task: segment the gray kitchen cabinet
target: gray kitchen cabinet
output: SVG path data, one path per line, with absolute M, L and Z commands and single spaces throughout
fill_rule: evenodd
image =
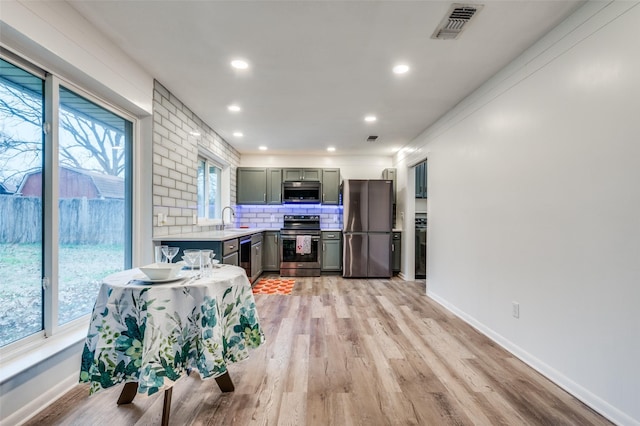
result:
M 279 271 L 280 267 L 280 250 L 279 246 L 280 240 L 280 231 L 265 231 L 262 245 L 263 251 L 262 263 L 264 271 Z
M 338 205 L 340 202 L 340 169 L 322 169 L 322 204 L 331 205 Z
M 227 240 L 221 243 L 222 251 L 222 263 L 230 265 L 239 266 L 239 252 L 238 254 L 239 246 L 239 240 L 236 238 L 234 239 Z M 216 253 L 216 257 L 220 257 L 218 253 Z
M 237 238 L 222 241 L 161 241 L 159 244 L 179 247 L 180 249 L 173 261 L 176 262 L 181 260 L 185 249 L 211 249 L 215 254 L 214 259 L 220 260 L 224 264 L 228 264 L 238 266 L 239 262 L 238 252 L 239 246 L 239 242 Z
M 251 282 L 255 282 L 256 279 L 261 275 L 263 271 L 262 260 L 262 244 L 263 240 L 262 233 L 251 235 Z
M 310 168 L 284 168 L 283 171 L 283 181 L 322 181 L 322 169 Z
M 415 166 L 415 198 L 427 198 L 427 160 Z
M 239 256 L 238 252 L 235 252 L 223 257 L 222 262 L 224 264 L 236 266 L 239 266 Z
M 401 262 L 402 258 L 401 253 L 401 232 L 392 232 L 392 270 L 395 274 L 401 271 Z
M 342 270 L 342 236 L 340 231 L 322 231 L 322 257 L 321 270 L 328 272 L 338 272 Z
M 259 168 L 249 167 L 247 168 L 237 168 L 237 204 L 267 204 L 267 168 Z
M 266 189 L 267 193 L 266 200 L 266 204 L 282 204 L 282 169 L 278 168 L 266 168 Z

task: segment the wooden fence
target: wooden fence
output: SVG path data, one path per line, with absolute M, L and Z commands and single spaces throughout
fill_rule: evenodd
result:
M 124 243 L 125 216 L 124 200 L 74 198 L 72 199 L 60 199 L 59 204 L 59 244 L 93 244 L 120 245 Z M 0 195 L 0 243 L 36 243 L 42 241 L 42 208 L 41 199 L 36 197 L 25 197 L 10 195 Z

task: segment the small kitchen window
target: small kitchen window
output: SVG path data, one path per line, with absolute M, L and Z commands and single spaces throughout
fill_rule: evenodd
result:
M 222 199 L 222 182 L 223 168 L 217 163 L 210 159 L 203 157 L 198 157 L 197 184 L 197 201 L 198 219 L 206 220 L 221 219 Z

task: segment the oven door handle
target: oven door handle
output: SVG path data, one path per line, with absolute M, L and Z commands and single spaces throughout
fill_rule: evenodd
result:
M 296 240 L 296 236 L 281 236 L 281 240 L 284 241 L 294 241 Z M 311 236 L 312 241 L 320 241 L 320 236 Z

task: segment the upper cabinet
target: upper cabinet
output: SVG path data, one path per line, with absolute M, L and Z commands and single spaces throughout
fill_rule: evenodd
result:
M 340 202 L 340 169 L 322 169 L 322 204 L 333 205 L 338 205 Z
M 266 185 L 267 179 L 267 168 L 237 168 L 237 204 L 266 204 L 267 198 L 267 189 Z
M 298 168 L 284 168 L 283 171 L 283 181 L 322 181 L 322 169 Z
M 274 168 L 241 167 L 237 169 L 237 204 L 281 204 L 282 169 Z
M 267 191 L 266 204 L 282 204 L 282 169 L 268 168 L 266 171 L 266 175 L 267 183 L 266 181 Z
M 322 204 L 338 205 L 340 201 L 340 169 L 290 168 L 270 168 L 248 167 L 238 167 L 237 172 L 237 204 L 251 204 L 255 205 L 274 204 L 282 204 L 282 183 L 286 181 L 316 181 L 322 183 Z
M 415 198 L 427 198 L 427 160 L 415 166 Z

